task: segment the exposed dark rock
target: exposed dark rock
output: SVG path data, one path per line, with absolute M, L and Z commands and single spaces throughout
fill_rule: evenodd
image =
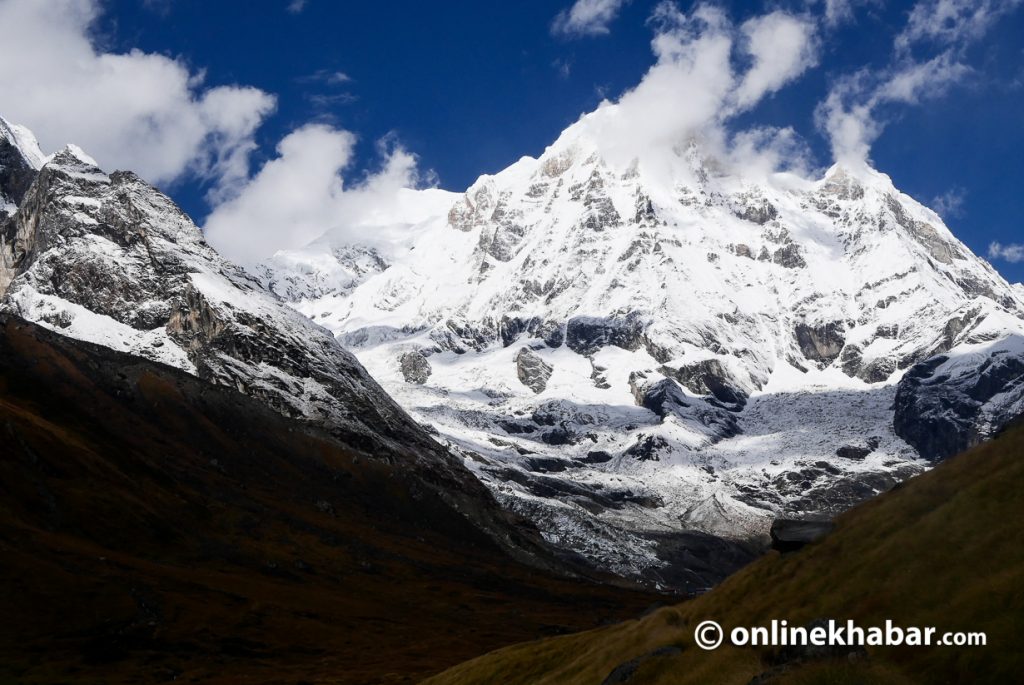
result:
M 625 451 L 624 456 L 640 461 L 660 461 L 659 452 L 669 449 L 669 445 L 667 441 L 660 436 L 642 435 L 638 437 L 636 443 Z
M 802 268 L 806 266 L 806 262 L 801 253 L 799 246 L 794 243 L 790 243 L 775 250 L 772 256 L 772 261 L 786 268 Z
M 652 227 L 657 225 L 658 219 L 651 199 L 647 195 L 639 194 L 636 200 L 636 210 L 634 218 L 634 223 L 646 227 Z
M 449 350 L 458 354 L 463 354 L 471 350 L 476 351 L 481 351 L 491 344 L 497 337 L 497 332 L 492 321 L 486 320 L 480 325 L 474 325 L 458 319 L 450 318 L 444 324 L 431 331 L 430 337 L 440 350 Z
M 514 343 L 523 333 L 527 331 L 530 322 L 526 320 L 516 317 L 503 316 L 498 325 L 498 333 L 505 348 Z
M 861 370 L 863 362 L 862 351 L 860 346 L 852 343 L 847 345 L 843 348 L 839 359 L 841 368 L 845 374 L 851 377 L 856 377 Z
M 770 535 L 772 543 L 772 548 L 782 552 L 790 552 L 798 550 L 809 544 L 822 538 L 834 529 L 834 524 L 830 521 L 799 520 L 787 519 L 777 519 L 771 524 Z
M 817 362 L 822 366 L 827 366 L 839 357 L 845 343 L 845 324 L 839 320 L 815 326 L 811 326 L 803 322 L 796 325 L 794 333 L 799 347 L 805 358 Z
M 911 218 L 897 198 L 891 195 L 886 195 L 886 204 L 897 224 L 903 228 L 922 245 L 930 256 L 937 261 L 946 264 L 952 263 L 955 258 L 962 260 L 963 256 L 957 247 L 943 238 L 936 228 L 927 223 Z
M 599 232 L 621 225 L 622 221 L 621 216 L 615 208 L 614 204 L 608 196 L 604 187 L 604 181 L 599 171 L 595 169 L 582 191 L 582 199 L 585 209 L 580 220 L 581 225 L 591 231 Z
M 664 366 L 660 369 L 662 373 L 673 378 L 685 387 L 697 394 L 711 395 L 727 409 L 740 410 L 745 406 L 747 399 L 747 393 L 743 391 L 732 376 L 717 359 L 706 359 L 692 364 L 685 364 L 675 368 Z
M 874 448 L 861 446 L 847 445 L 841 447 L 836 450 L 836 455 L 841 458 L 859 461 L 863 460 L 874 451 Z
M 709 429 L 708 437 L 713 441 L 735 436 L 740 432 L 737 420 L 732 412 L 714 403 L 710 403 L 701 398 L 688 398 L 677 382 L 670 378 L 662 378 L 658 380 L 649 379 L 645 373 L 634 372 L 630 374 L 629 384 L 637 405 L 648 409 L 663 419 L 672 414 L 684 420 L 696 421 Z
M 453 206 L 448 215 L 449 225 L 458 230 L 468 232 L 483 225 L 490 220 L 497 204 L 496 194 L 491 184 L 485 184 L 465 194 L 462 199 Z
M 606 346 L 615 346 L 632 351 L 640 348 L 643 344 L 643 322 L 639 315 L 632 314 L 626 316 L 605 318 L 597 317 L 574 317 L 566 323 L 565 339 L 566 345 L 576 353 L 589 356 Z
M 575 444 L 580 440 L 575 434 L 566 428 L 562 427 L 556 427 L 541 434 L 541 440 L 546 444 L 556 446 Z
M 576 462 L 569 460 L 555 458 L 541 457 L 529 457 L 522 462 L 528 470 L 541 473 L 553 473 L 562 472 L 570 468 L 580 468 L 582 465 Z
M 613 455 L 605 451 L 589 451 L 585 457 L 578 458 L 576 461 L 585 464 L 597 464 L 609 462 L 613 459 Z
M 431 366 L 424 355 L 418 351 L 413 351 L 402 355 L 400 359 L 400 369 L 405 381 L 409 383 L 420 384 L 425 384 L 432 372 Z
M 738 218 L 758 224 L 763 225 L 778 217 L 778 210 L 766 198 L 750 198 L 747 202 L 738 208 L 734 209 L 734 213 Z
M 5 202 L 15 205 L 19 205 L 37 175 L 37 171 L 21 152 L 4 134 L 5 124 L 0 119 L 0 225 L 9 215 L 5 208 Z
M 517 375 L 520 381 L 534 392 L 539 394 L 545 390 L 548 381 L 553 371 L 553 367 L 544 362 L 537 354 L 527 347 L 522 347 L 515 357 L 517 369 Z
M 751 249 L 748 245 L 744 244 L 737 244 L 732 246 L 731 245 L 732 250 L 737 256 L 744 257 L 751 259 L 755 259 L 753 253 Z
M 523 216 L 522 209 L 509 209 L 506 204 L 508 199 L 507 193 L 503 193 L 493 210 L 489 220 L 484 223 L 480 234 L 479 249 L 499 261 L 505 262 L 509 261 L 517 254 L 519 246 L 528 229 L 522 224 Z
M 989 438 L 1017 417 L 1024 408 L 1024 355 L 1015 355 L 997 349 L 973 368 L 947 368 L 948 357 L 940 355 L 918 363 L 908 370 L 898 385 L 895 401 L 894 424 L 895 433 L 915 447 L 924 458 L 935 461 L 950 457 Z

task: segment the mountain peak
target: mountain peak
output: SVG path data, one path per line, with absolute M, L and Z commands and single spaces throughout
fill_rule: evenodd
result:
M 99 164 L 80 147 L 69 143 L 62 150 L 52 157 L 52 163 L 61 164 L 83 165 L 89 167 L 99 170 Z
M 23 159 L 35 170 L 39 170 L 47 161 L 47 157 L 43 154 L 35 137 L 30 130 L 23 126 L 12 124 L 0 116 L 0 141 L 5 141 L 18 150 Z

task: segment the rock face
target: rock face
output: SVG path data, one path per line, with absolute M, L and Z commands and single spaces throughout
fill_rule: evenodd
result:
M 827 366 L 837 359 L 843 350 L 845 345 L 844 328 L 842 322 L 831 322 L 817 326 L 810 326 L 805 323 L 801 323 L 796 326 L 795 335 L 801 352 L 806 359 L 816 362 L 822 366 Z
M 522 347 L 515 357 L 517 375 L 520 381 L 534 392 L 538 394 L 544 392 L 553 371 L 553 367 L 544 362 L 539 356 L 527 347 Z

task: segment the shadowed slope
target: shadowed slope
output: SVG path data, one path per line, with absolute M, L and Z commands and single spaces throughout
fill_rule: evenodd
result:
M 590 632 L 511 647 L 463 664 L 430 681 L 434 685 L 481 683 L 579 684 L 792 683 L 930 683 L 1017 682 L 1024 666 L 1019 640 L 1024 631 L 1024 551 L 1019 527 L 1024 510 L 1024 426 L 1017 425 L 990 442 L 961 455 L 838 518 L 837 530 L 818 544 L 784 557 L 774 552 L 741 571 L 705 596 L 638 620 Z M 884 625 L 886 618 L 901 626 L 935 627 L 940 631 L 986 631 L 987 647 L 867 647 L 867 659 L 816 659 L 794 662 L 777 650 L 724 646 L 713 652 L 701 651 L 693 642 L 693 630 L 702 620 L 716 620 L 726 628 L 768 625 L 773 618 L 801 626 L 818 619 L 856 620 L 862 626 Z
M 0 682 L 320 682 L 342 683 L 411 682 L 484 651 L 539 635 L 578 630 L 636 613 L 656 599 L 651 595 L 563 577 L 516 563 L 472 522 L 475 512 L 456 510 L 449 501 L 472 502 L 472 496 L 443 499 L 429 469 L 370 458 L 314 428 L 283 417 L 253 399 L 166 367 L 60 336 L 11 317 L 0 321 L 0 555 Z M 509 529 L 508 536 L 529 540 L 535 533 Z

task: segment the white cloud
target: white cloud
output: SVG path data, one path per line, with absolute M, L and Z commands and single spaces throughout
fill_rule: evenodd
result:
M 933 198 L 931 205 L 935 212 L 945 219 L 963 216 L 964 212 L 964 205 L 966 198 L 966 190 L 962 188 L 953 188 Z
M 601 35 L 609 33 L 609 25 L 617 16 L 620 10 L 629 0 L 576 0 L 572 7 L 559 13 L 554 20 L 551 27 L 552 34 L 576 37 Z
M 741 30 L 746 43 L 746 48 L 753 60 L 753 65 L 744 77 L 735 94 L 736 104 L 742 109 L 759 101 L 764 95 L 773 93 L 789 81 L 817 63 L 817 50 L 814 23 L 780 11 L 776 11 L 769 14 L 751 19 L 742 25 Z
M 181 61 L 137 50 L 121 53 L 102 52 L 92 42 L 90 32 L 99 10 L 96 0 L 5 0 L 0 3 L 0 25 L 5 28 L 0 47 L 0 112 L 7 119 L 29 126 L 49 152 L 71 141 L 79 144 L 108 169 L 130 168 L 154 183 L 167 183 L 191 172 L 213 181 L 217 187 L 228 187 L 246 175 L 253 133 L 275 104 L 274 97 L 256 88 L 237 86 L 204 87 L 202 72 L 193 72 Z
M 290 0 L 290 1 L 286 8 L 288 12 L 295 14 L 301 13 L 305 8 L 307 4 L 307 0 Z
M 998 242 L 992 242 L 989 246 L 988 255 L 990 259 L 999 259 L 1014 263 L 1024 262 L 1024 244 L 1002 244 Z
M 909 12 L 906 27 L 894 38 L 892 59 L 888 67 L 875 71 L 865 69 L 838 79 L 815 113 L 819 127 L 830 137 L 835 160 L 851 165 L 867 163 L 871 147 L 884 128 L 887 104 L 914 105 L 946 95 L 951 87 L 965 80 L 974 70 L 963 61 L 968 46 L 981 39 L 999 17 L 1024 4 L 1024 0 L 921 0 Z M 933 52 L 930 58 L 912 56 L 912 48 L 920 48 L 917 53 Z
M 204 228 L 208 241 L 225 256 L 243 264 L 252 265 L 280 250 L 302 247 L 329 230 L 351 230 L 354 234 L 361 226 L 376 225 L 382 221 L 380 213 L 394 203 L 397 192 L 402 188 L 415 187 L 419 181 L 415 157 L 399 146 L 382 143 L 379 149 L 384 162 L 381 170 L 349 185 L 342 174 L 351 165 L 356 137 L 349 132 L 313 123 L 296 130 L 284 138 L 277 147 L 278 156 L 265 164 L 235 197 L 218 206 L 207 219 Z
M 944 96 L 952 86 L 962 81 L 971 71 L 970 67 L 956 60 L 950 50 L 923 62 L 910 61 L 876 72 L 862 70 L 837 81 L 816 111 L 816 119 L 830 139 L 835 160 L 850 165 L 867 164 L 871 147 L 884 128 L 883 111 L 885 106 L 894 104 L 915 105 L 927 100 Z
M 980 39 L 1000 17 L 1021 5 L 1023 0 L 922 0 L 913 7 L 904 30 L 896 37 L 895 45 L 898 51 L 907 52 L 915 43 L 930 42 L 945 46 L 963 45 Z

